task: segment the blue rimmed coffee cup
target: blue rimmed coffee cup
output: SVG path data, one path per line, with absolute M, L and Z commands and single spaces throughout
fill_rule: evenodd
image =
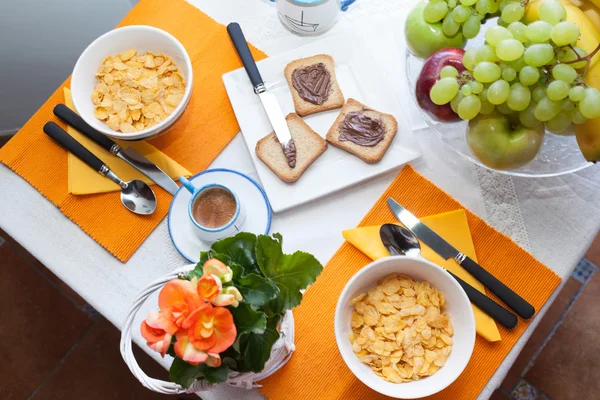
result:
M 192 194 L 188 206 L 188 214 L 191 221 L 195 228 L 195 232 L 200 239 L 206 242 L 211 243 L 224 238 L 229 237 L 241 232 L 246 218 L 245 211 L 236 193 L 226 186 L 221 184 L 213 183 L 207 184 L 200 187 L 194 186 L 189 180 L 184 177 L 180 177 L 179 179 L 183 186 Z M 194 205 L 201 195 L 206 194 L 210 191 L 216 189 L 222 189 L 232 196 L 235 201 L 235 211 L 230 219 L 217 226 L 207 226 L 205 223 L 194 216 Z

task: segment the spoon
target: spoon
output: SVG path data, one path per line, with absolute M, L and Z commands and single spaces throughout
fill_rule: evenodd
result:
M 420 245 L 418 240 L 412 231 L 402 226 L 391 224 L 384 224 L 380 229 L 380 237 L 385 247 L 391 255 L 403 255 L 415 257 L 420 257 Z M 459 284 L 462 287 L 470 301 L 488 315 L 505 327 L 510 329 L 516 326 L 518 321 L 516 316 L 489 298 L 469 284 L 451 272 L 446 270 Z
M 78 142 L 59 126 L 53 122 L 49 122 L 44 125 L 43 129 L 45 133 L 65 148 L 102 175 L 119 185 L 121 189 L 121 201 L 127 209 L 137 214 L 146 215 L 152 214 L 155 211 L 157 202 L 155 195 L 151 188 L 145 182 L 138 180 L 133 180 L 129 182 L 124 182 L 115 174 L 97 157 Z

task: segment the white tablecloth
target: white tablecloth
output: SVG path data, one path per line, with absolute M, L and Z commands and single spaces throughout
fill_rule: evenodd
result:
M 401 45 L 391 42 L 402 33 L 402 23 L 406 10 L 414 0 L 405 3 L 395 0 L 358 0 L 330 32 L 335 33 L 348 29 L 361 29 L 373 45 L 386 79 L 394 88 L 425 155 L 413 165 L 418 171 L 490 224 L 508 235 L 563 278 L 568 277 L 586 250 L 600 226 L 600 167 L 595 166 L 569 176 L 537 179 L 515 178 L 489 172 L 475 166 L 451 151 L 434 133 L 427 129 L 416 110 L 406 86 Z M 186 263 L 173 247 L 168 236 L 166 221 L 162 222 L 126 264 L 119 262 L 82 231 L 25 181 L 0 164 L 0 226 L 114 324 L 121 328 L 128 307 L 139 290 L 152 280 Z M 394 172 L 336 194 L 275 216 L 271 231 L 283 233 L 286 252 L 301 249 L 313 253 L 325 264 L 343 241 L 341 231 L 357 224 L 395 176 Z M 291 34 L 280 25 L 272 5 L 266 0 L 194 0 L 190 2 L 222 23 L 239 21 L 249 41 L 269 54 L 275 54 L 314 39 L 300 38 Z M 256 178 L 256 173 L 242 138 L 239 134 L 210 166 L 236 169 Z M 481 400 L 487 398 L 497 388 L 545 310 L 546 306 L 535 319 L 480 395 Z M 261 399 L 257 391 L 243 391 L 226 388 L 201 396 L 206 399 Z M 137 343 L 143 344 L 136 332 Z

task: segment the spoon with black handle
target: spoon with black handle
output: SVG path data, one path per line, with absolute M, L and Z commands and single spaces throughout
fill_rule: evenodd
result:
M 121 200 L 124 206 L 133 213 L 144 215 L 152 214 L 156 210 L 157 203 L 155 195 L 151 188 L 144 182 L 140 180 L 133 180 L 129 182 L 124 182 L 116 175 L 97 157 L 72 137 L 54 122 L 47 122 L 43 128 L 44 132 L 64 148 L 71 152 L 89 166 L 118 185 L 121 190 Z
M 405 227 L 393 224 L 384 224 L 380 229 L 380 236 L 383 243 L 386 248 L 391 255 L 406 255 L 416 257 L 420 257 L 420 244 L 417 238 L 412 231 Z M 516 327 L 518 320 L 516 316 L 498 304 L 451 272 L 446 270 L 459 284 L 462 287 L 470 301 L 488 315 L 505 327 L 510 329 Z

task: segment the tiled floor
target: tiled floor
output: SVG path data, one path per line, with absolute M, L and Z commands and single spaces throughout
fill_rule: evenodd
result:
M 198 399 L 198 396 L 169 396 L 156 394 L 146 389 L 135 379 L 121 359 L 119 348 L 120 333 L 112 324 L 98 314 L 79 296 L 15 242 L 0 229 L 0 360 L 0 400 L 61 400 L 178 399 Z M 168 373 L 140 349 L 136 349 L 136 358 L 141 367 L 149 376 L 168 380 Z
M 155 394 L 142 387 L 123 363 L 118 348 L 119 332 L 112 324 L 100 316 L 78 295 L 49 271 L 0 229 L 0 359 L 0 399 L 20 400 L 121 399 L 157 399 L 178 398 Z M 560 400 L 600 398 L 600 374 L 596 366 L 600 360 L 600 343 L 596 338 L 600 327 L 600 243 L 600 234 L 571 278 L 566 282 L 557 299 L 538 326 L 500 388 L 494 394 L 491 400 Z M 138 348 L 136 356 L 143 370 L 153 377 L 168 379 L 168 373 Z M 183 399 L 198 399 L 194 396 L 178 396 Z
M 563 287 L 557 298 L 536 329 L 492 400 L 547 400 L 584 400 L 600 398 L 600 373 L 597 368 L 600 361 L 600 343 L 597 339 L 600 326 L 600 240 L 600 234 L 596 239 L 575 271 Z

